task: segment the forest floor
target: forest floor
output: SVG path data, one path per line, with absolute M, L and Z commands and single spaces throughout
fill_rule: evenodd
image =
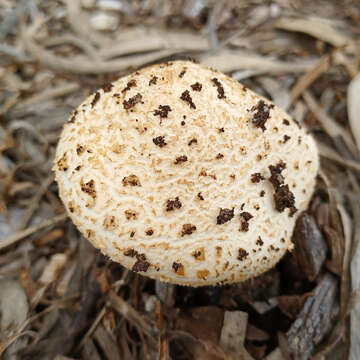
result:
M 267 1 L 153 0 L 58 0 L 0 0 L 0 356 L 4 359 L 161 359 L 230 359 L 304 360 L 310 358 L 321 360 L 360 359 L 360 150 L 360 3 L 355 0 L 330 1 L 288 0 Z M 222 71 L 285 109 L 311 132 L 317 141 L 321 162 L 316 188 L 309 209 L 298 219 L 293 239 L 298 251 L 289 254 L 271 271 L 255 279 L 231 286 L 194 288 L 166 285 L 136 274 L 105 258 L 82 237 L 65 213 L 51 169 L 56 146 L 62 127 L 71 113 L 87 96 L 106 83 L 148 64 L 188 58 Z

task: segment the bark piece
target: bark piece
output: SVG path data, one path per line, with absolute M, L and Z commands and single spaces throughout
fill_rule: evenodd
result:
M 308 360 L 316 345 L 321 342 L 331 329 L 333 324 L 333 320 L 339 310 L 337 291 L 338 293 L 338 280 L 332 275 L 328 273 L 321 278 L 318 285 L 314 290 L 312 295 L 308 297 L 301 312 L 286 334 L 289 352 L 293 354 L 294 358 L 298 360 Z
M 295 271 L 298 276 L 306 278 L 311 281 L 314 281 L 326 259 L 326 255 L 328 250 L 326 242 L 313 217 L 307 213 L 303 213 L 297 220 L 293 235 L 293 240 L 295 247 L 295 251 L 293 251 L 290 262 Z

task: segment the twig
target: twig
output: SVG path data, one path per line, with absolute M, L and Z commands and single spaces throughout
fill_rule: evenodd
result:
M 355 156 L 358 152 L 358 151 L 349 133 L 339 125 L 337 124 L 335 120 L 330 117 L 321 107 L 317 102 L 315 98 L 313 97 L 309 91 L 304 91 L 302 95 L 306 103 L 321 125 L 322 127 L 329 136 L 333 138 L 340 136 L 342 137 L 349 150 Z
M 181 52 L 180 50 L 165 50 L 154 53 L 147 54 L 136 56 L 131 56 L 124 58 L 111 61 L 96 61 L 83 57 L 76 57 L 72 59 L 65 58 L 53 55 L 52 53 L 44 49 L 32 39 L 33 28 L 32 30 L 25 32 L 24 30 L 22 35 L 26 49 L 31 53 L 33 57 L 39 61 L 42 65 L 58 72 L 65 72 L 81 74 L 100 74 L 120 72 L 126 70 L 130 67 L 139 67 L 147 63 L 153 62 L 165 57 Z
M 97 316 L 89 329 L 83 337 L 78 345 L 75 350 L 75 352 L 77 352 L 83 347 L 86 340 L 96 329 L 98 325 L 104 316 L 106 312 L 106 308 L 104 307 L 103 307 Z
M 338 153 L 331 148 L 326 145 L 322 143 L 318 142 L 317 144 L 318 146 L 319 152 L 321 156 L 326 158 L 339 164 L 340 165 L 348 168 L 355 171 L 360 172 L 360 163 L 355 161 L 346 159 L 338 154 Z
M 304 91 L 319 77 L 328 70 L 330 63 L 330 55 L 326 55 L 320 59 L 314 66 L 314 67 L 304 74 L 297 80 L 295 84 L 291 90 L 291 102 L 294 102 L 301 94 Z
M 224 72 L 230 72 L 241 69 L 244 70 L 260 70 L 266 73 L 278 74 L 295 73 L 307 71 L 314 67 L 315 61 L 306 61 L 294 63 L 295 62 L 286 62 L 261 56 L 255 54 L 251 54 L 239 51 L 235 51 L 223 50 L 216 54 L 212 55 L 205 55 L 201 58 L 203 64 L 217 69 Z
M 87 20 L 87 18 L 81 10 L 80 5 L 80 0 L 63 0 L 67 8 L 67 17 L 70 24 L 74 31 L 80 35 L 94 44 L 100 47 L 107 44 L 110 44 L 110 39 L 107 37 L 101 35 L 92 29 Z
M 275 23 L 275 27 L 279 29 L 290 31 L 299 32 L 305 33 L 318 39 L 328 43 L 336 47 L 345 47 L 346 50 L 354 54 L 356 48 L 353 40 L 337 30 L 325 19 L 322 19 L 313 17 L 311 18 L 283 18 L 279 20 Z
M 48 188 L 54 180 L 54 175 L 50 174 L 41 184 L 36 194 L 32 200 L 30 205 L 27 209 L 23 219 L 22 220 L 18 228 L 18 230 L 22 230 L 27 226 L 33 215 L 38 208 L 40 204 L 40 202 L 42 198 L 47 191 Z
M 115 292 L 111 290 L 109 293 L 109 302 L 112 308 L 125 318 L 132 324 L 138 328 L 138 330 L 143 331 L 151 339 L 155 342 L 154 334 L 152 329 L 149 323 L 130 305 L 119 296 Z
M 49 38 L 48 38 L 44 41 L 43 45 L 47 47 L 56 46 L 58 46 L 64 44 L 70 44 L 84 51 L 90 58 L 97 59 L 99 58 L 98 51 L 93 47 L 91 43 L 90 43 L 84 39 L 82 39 L 71 34 L 68 34 L 64 35 L 56 36 Z
M 45 90 L 21 102 L 21 105 L 15 108 L 16 109 L 15 111 L 23 110 L 25 107 L 33 105 L 46 100 L 54 98 L 63 96 L 71 93 L 79 89 L 79 84 L 75 83 L 67 83 L 57 86 L 53 87 L 55 88 Z
M 132 54 L 163 50 L 165 49 L 178 50 L 189 52 L 194 51 L 207 51 L 209 48 L 207 41 L 203 36 L 191 33 L 184 33 L 173 31 L 166 31 L 146 29 L 137 29 L 135 30 L 127 30 L 124 34 L 122 33 L 110 47 L 103 48 L 99 52 L 100 57 L 104 60 L 116 57 Z M 133 41 L 135 37 L 137 40 Z
M 67 214 L 65 213 L 56 216 L 37 225 L 32 226 L 24 230 L 20 231 L 13 235 L 5 239 L 0 241 L 0 250 L 2 250 L 16 243 L 29 236 L 38 231 L 57 224 L 58 223 L 65 220 L 67 218 Z

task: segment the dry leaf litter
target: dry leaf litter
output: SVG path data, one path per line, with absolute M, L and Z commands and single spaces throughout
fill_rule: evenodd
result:
M 353 0 L 344 0 L 335 2 L 284 0 L 273 1 L 147 0 L 137 1 L 113 0 L 5 1 L 0 2 L 0 341 L 0 355 L 4 359 L 252 359 L 282 360 L 295 359 L 360 359 L 360 116 L 360 29 L 360 4 Z M 293 238 L 296 250 L 286 256 L 274 269 L 255 279 L 231 286 L 194 288 L 162 284 L 128 271 L 99 254 L 77 231 L 65 214 L 51 170 L 54 152 L 62 126 L 72 110 L 97 88 L 145 65 L 172 60 L 190 58 L 222 71 L 281 106 L 315 136 L 321 155 L 321 170 L 309 209 L 299 217 Z

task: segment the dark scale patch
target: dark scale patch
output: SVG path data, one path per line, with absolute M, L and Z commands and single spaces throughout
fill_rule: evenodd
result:
M 135 234 L 135 231 L 131 231 L 130 236 L 130 238 L 133 238 Z
M 180 155 L 182 156 L 178 156 L 175 161 L 174 164 L 180 164 L 185 162 L 189 160 L 188 159 L 186 155 Z
M 182 203 L 179 201 L 179 197 L 176 197 L 174 200 L 168 199 L 166 205 L 166 210 L 167 212 L 172 211 L 176 209 L 180 209 L 182 207 Z
M 113 86 L 113 84 L 109 83 L 108 83 L 104 85 L 102 89 L 103 89 L 104 93 L 110 92 L 112 90 Z
M 274 194 L 275 208 L 280 212 L 282 212 L 287 208 L 291 209 L 289 214 L 291 218 L 297 211 L 297 209 L 295 206 L 295 199 L 294 195 L 290 190 L 288 185 L 282 185 Z
M 193 91 L 201 91 L 202 89 L 202 84 L 201 84 L 198 82 L 197 82 L 193 84 L 192 83 L 191 87 Z
M 139 179 L 136 175 L 132 174 L 128 176 L 123 178 L 122 181 L 123 186 L 141 186 L 140 180 Z
M 239 248 L 238 253 L 238 255 L 237 259 L 241 261 L 242 261 L 247 258 L 249 254 L 245 249 L 241 248 Z
M 283 119 L 283 124 L 287 126 L 291 125 L 290 124 L 289 120 L 285 119 Z
M 154 232 L 152 229 L 148 229 L 146 232 L 147 237 L 148 236 L 152 236 Z
M 196 259 L 200 258 L 202 256 L 202 252 L 199 250 L 195 250 L 192 254 L 192 256 Z
M 136 250 L 132 249 L 129 249 L 124 252 L 124 256 L 133 257 L 134 257 L 139 254 L 138 253 Z
M 77 171 L 79 171 L 81 168 L 81 166 L 79 165 L 74 169 Z
M 177 262 L 173 262 L 172 266 L 173 270 L 177 273 L 182 271 L 180 270 L 183 269 L 183 265 L 182 264 Z
M 99 100 L 100 98 L 100 93 L 98 92 L 96 92 L 93 99 L 91 103 L 92 108 L 94 108 L 94 107 Z
M 257 105 L 253 106 L 250 110 L 254 112 L 252 122 L 256 127 L 261 128 L 264 132 L 266 129 L 265 124 L 268 119 L 270 116 L 270 110 L 275 106 L 273 105 L 268 105 L 262 100 L 260 100 Z
M 183 77 L 185 74 L 187 69 L 185 68 L 180 72 L 179 77 L 179 78 L 183 78 Z
M 196 226 L 192 224 L 183 224 L 182 229 L 181 236 L 190 235 L 195 231 L 196 231 Z
M 230 209 L 225 208 L 223 209 L 221 208 L 217 217 L 217 225 L 220 225 L 225 223 L 231 220 L 234 216 L 234 208 Z
M 135 87 L 137 83 L 136 84 L 136 80 L 133 79 L 129 81 L 124 89 L 123 88 L 121 92 L 124 93 L 125 93 L 133 87 Z
M 89 182 L 85 183 L 81 182 L 81 190 L 89 195 L 94 199 L 96 198 L 95 184 L 94 180 L 90 180 Z
M 79 111 L 75 110 L 72 115 L 69 121 L 67 122 L 70 123 L 74 123 L 76 119 L 76 117 L 78 113 L 78 112 Z
M 158 77 L 157 76 L 153 76 L 150 80 L 149 82 L 149 86 L 154 85 L 157 83 Z
M 197 198 L 202 201 L 204 200 L 204 198 L 201 193 L 200 191 L 197 195 Z
M 132 97 L 127 100 L 124 100 L 123 103 L 122 103 L 125 110 L 128 110 L 134 107 L 137 103 L 141 102 L 142 98 L 142 95 L 139 93 L 136 94 L 136 95 Z
M 283 138 L 283 142 L 284 144 L 291 139 L 291 137 L 285 134 Z
M 265 192 L 263 189 L 260 193 L 260 197 L 264 197 L 265 193 Z
M 157 137 L 152 139 L 154 144 L 160 147 L 161 148 L 167 145 L 163 136 L 159 136 Z
M 148 262 L 146 257 L 145 254 L 136 254 L 136 258 L 137 260 L 133 266 L 132 269 L 132 271 L 137 272 L 146 272 L 148 269 L 150 265 L 150 263 Z
M 217 158 L 218 160 L 224 158 L 224 155 L 220 153 L 219 152 L 216 156 L 216 160 Z
M 181 126 L 185 126 L 186 125 L 185 121 L 181 121 Z
M 281 173 L 286 167 L 286 164 L 282 161 L 281 161 L 276 165 L 270 165 L 269 168 L 271 175 L 271 176 L 269 179 L 269 180 L 275 189 L 275 190 L 279 188 L 283 183 L 284 185 L 284 178 Z
M 78 145 L 76 149 L 76 151 L 77 155 L 81 155 L 84 151 L 85 150 L 84 146 L 80 145 Z
M 193 144 L 197 144 L 198 140 L 197 142 L 197 139 L 194 138 L 190 140 L 188 144 L 188 146 L 191 146 Z
M 181 94 L 180 99 L 188 103 L 190 107 L 191 108 L 196 109 L 196 107 L 192 100 L 192 99 L 188 90 L 185 91 Z
M 160 116 L 160 118 L 166 118 L 168 117 L 168 113 L 172 110 L 169 105 L 159 105 L 158 109 L 155 109 L 154 111 L 154 115 L 156 116 Z
M 242 231 L 247 232 L 249 229 L 249 221 L 252 217 L 253 219 L 253 215 L 252 215 L 248 212 L 243 212 L 239 214 L 240 216 L 240 222 L 241 222 L 239 231 Z
M 226 97 L 225 94 L 224 89 L 222 85 L 217 78 L 214 78 L 210 80 L 213 82 L 214 86 L 218 87 L 217 88 L 218 96 L 216 96 L 220 99 L 224 99 Z
M 57 163 L 59 171 L 67 171 L 68 169 L 67 159 L 67 155 L 65 151 L 64 155 L 57 161 Z
M 225 131 L 223 127 L 222 128 L 218 128 L 218 132 L 220 133 L 224 133 Z
M 265 179 L 261 174 L 261 173 L 256 172 L 258 173 L 253 173 L 251 176 L 251 182 L 255 183 L 259 183 L 260 181 Z
M 260 247 L 264 245 L 264 243 L 260 236 L 259 236 L 256 242 L 256 245 L 260 246 Z
M 280 212 L 282 212 L 287 208 L 289 208 L 290 212 L 289 214 L 291 218 L 297 211 L 297 209 L 295 206 L 295 199 L 294 194 L 290 191 L 289 186 L 284 184 L 284 178 L 281 173 L 286 167 L 286 165 L 284 162 L 280 161 L 276 166 L 270 165 L 269 168 L 271 175 L 269 179 L 275 190 L 274 194 L 275 208 Z

